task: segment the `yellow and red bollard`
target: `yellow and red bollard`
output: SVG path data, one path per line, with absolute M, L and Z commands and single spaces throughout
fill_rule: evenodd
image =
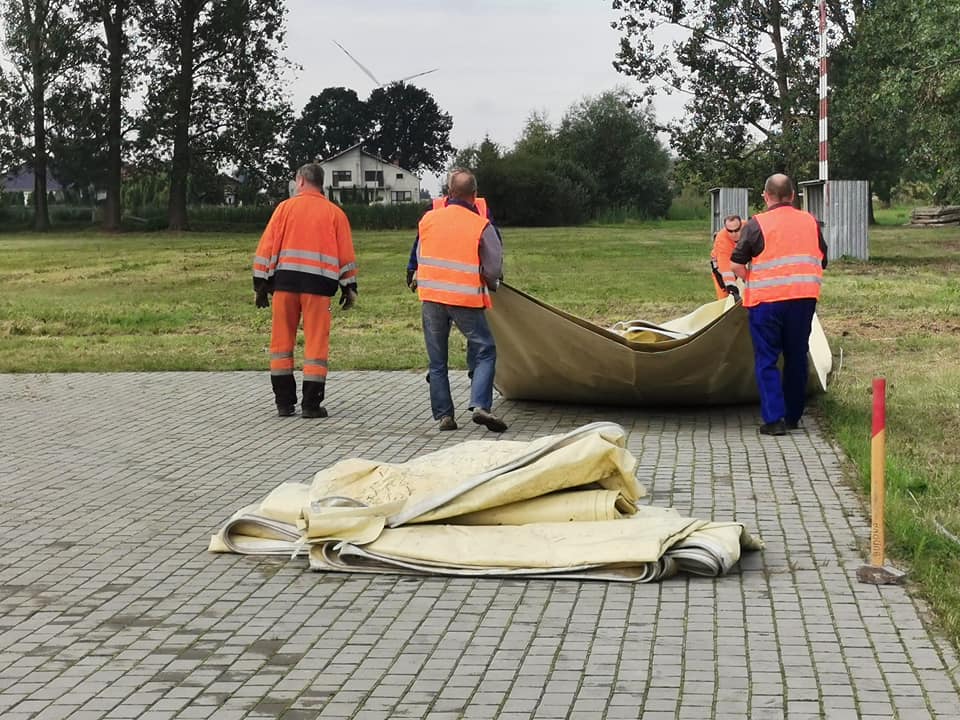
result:
M 870 565 L 859 568 L 856 575 L 861 582 L 875 584 L 892 584 L 901 582 L 904 576 L 903 572 L 885 567 L 885 528 L 884 524 L 885 490 L 886 383 L 884 378 L 874 378 L 873 383 L 873 403 L 871 445 L 871 522 Z

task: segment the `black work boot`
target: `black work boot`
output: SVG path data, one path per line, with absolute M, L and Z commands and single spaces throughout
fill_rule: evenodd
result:
M 271 382 L 275 398 L 278 416 L 283 417 L 291 416 L 295 414 L 295 407 L 297 402 L 296 383 L 293 374 L 286 374 L 282 375 L 271 375 Z
M 321 405 L 315 406 L 301 406 L 301 417 L 306 418 L 325 418 L 329 415 L 327 410 Z
M 782 436 L 786 434 L 787 430 L 786 426 L 783 420 L 779 420 L 774 422 L 764 424 L 759 427 L 758 432 L 763 435 Z

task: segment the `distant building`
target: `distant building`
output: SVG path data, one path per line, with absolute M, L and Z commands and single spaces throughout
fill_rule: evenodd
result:
M 34 192 L 35 176 L 32 168 L 25 166 L 14 171 L 0 179 L 0 190 L 4 193 L 17 193 L 22 195 L 24 206 L 29 205 Z M 64 199 L 64 186 L 52 176 L 48 169 L 47 176 L 47 194 L 53 194 L 55 200 L 61 203 Z
M 366 203 L 389 204 L 412 202 L 420 202 L 420 177 L 411 172 L 364 149 L 358 143 L 334 155 L 319 161 L 324 170 L 325 185 L 324 192 L 330 200 L 339 203 Z

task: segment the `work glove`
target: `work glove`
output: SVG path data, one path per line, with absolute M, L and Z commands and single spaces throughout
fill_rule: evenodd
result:
M 406 283 L 407 287 L 412 291 L 410 292 L 415 292 L 417 288 L 417 282 L 415 276 L 415 271 L 407 268 L 406 275 Z
M 264 288 L 256 291 L 255 296 L 255 306 L 258 308 L 268 308 L 270 304 L 268 291 Z
M 341 296 L 339 302 L 341 309 L 347 311 L 355 305 L 357 297 L 357 292 L 351 287 L 343 287 L 341 291 Z
M 739 287 L 734 284 L 729 284 L 725 286 L 726 292 L 733 297 L 735 301 L 740 301 L 740 296 Z

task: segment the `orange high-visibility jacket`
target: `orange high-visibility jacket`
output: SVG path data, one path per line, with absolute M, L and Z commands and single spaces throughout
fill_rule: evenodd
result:
M 489 222 L 486 218 L 458 205 L 451 205 L 425 213 L 419 224 L 417 290 L 420 300 L 465 307 L 491 307 L 492 305 L 486 285 L 481 275 L 479 252 L 481 237 Z
M 744 307 L 752 307 L 761 303 L 804 298 L 818 299 L 822 281 L 822 262 L 824 257 L 819 245 L 819 237 L 817 221 L 810 213 L 785 205 L 754 216 L 763 234 L 764 247 L 762 252 L 751 260 L 748 271 L 743 299 Z
M 477 197 L 474 203 L 481 217 L 486 218 L 488 217 L 488 209 L 486 201 L 484 198 Z M 445 207 L 448 199 L 445 195 L 444 197 L 436 198 L 433 199 L 432 209 L 435 210 Z
M 259 242 L 253 264 L 254 285 L 256 290 L 265 283 L 271 291 L 277 290 L 334 296 L 341 285 L 356 285 L 356 261 L 349 223 L 343 211 L 316 190 L 303 189 L 299 194 L 280 203 L 274 212 Z
M 736 239 L 727 232 L 726 228 L 722 228 L 715 234 L 711 257 L 716 263 L 725 285 L 735 284 L 737 279 L 731 268 L 731 255 L 737 243 Z M 718 286 L 714 277 L 718 298 L 724 298 L 727 294 L 724 288 Z

